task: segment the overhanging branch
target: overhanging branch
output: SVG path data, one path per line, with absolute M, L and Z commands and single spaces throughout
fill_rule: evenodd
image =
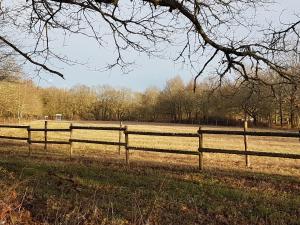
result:
M 64 79 L 64 75 L 58 71 L 51 69 L 45 65 L 34 60 L 26 53 L 22 51 L 17 47 L 5 38 L 1 36 L 0 35 L 0 40 L 6 44 L 8 46 L 18 53 L 27 60 L 31 63 L 38 66 L 47 71 L 53 74 L 55 74 L 59 76 Z

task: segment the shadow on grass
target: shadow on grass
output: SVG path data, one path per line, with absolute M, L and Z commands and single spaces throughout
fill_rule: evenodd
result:
M 36 220 L 53 224 L 85 224 L 85 221 L 91 221 L 90 225 L 105 221 L 109 224 L 300 224 L 300 183 L 299 178 L 290 176 L 273 175 L 248 171 L 228 170 L 211 168 L 200 172 L 194 167 L 184 166 L 165 166 L 158 164 L 143 162 L 134 162 L 127 168 L 121 160 L 111 159 L 96 159 L 90 158 L 69 160 L 64 158 L 43 157 L 39 155 L 29 158 L 17 156 L 11 157 L 1 154 L 0 167 L 4 168 L 15 175 L 19 181 L 24 181 L 24 185 L 19 186 L 19 192 L 27 192 L 24 207 L 31 211 Z

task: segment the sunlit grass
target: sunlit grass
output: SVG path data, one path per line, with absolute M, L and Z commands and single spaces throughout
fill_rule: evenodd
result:
M 198 138 L 174 137 L 142 136 L 140 135 L 129 135 L 129 145 L 133 146 L 185 150 L 191 150 L 197 152 L 198 146 Z M 248 150 L 290 153 L 300 153 L 300 143 L 298 138 L 260 137 L 248 137 Z M 258 157 L 250 156 L 252 169 L 259 171 L 266 171 L 272 173 L 294 173 L 299 174 L 299 160 L 262 157 Z M 198 167 L 198 157 L 182 155 L 158 153 L 148 153 L 136 151 L 130 151 L 130 161 L 136 160 L 149 161 L 166 164 L 192 165 Z M 73 157 L 113 157 L 124 162 L 124 147 L 121 148 L 121 155 L 118 155 L 118 146 L 99 145 L 93 144 L 73 143 Z M 234 150 L 244 150 L 243 136 L 215 135 L 204 135 L 204 147 Z M 204 153 L 204 164 L 206 168 L 213 167 L 225 167 L 230 168 L 245 169 L 245 161 L 243 156 Z M 181 132 L 196 133 L 199 127 L 196 125 L 189 125 L 147 124 L 125 123 L 129 130 L 165 132 Z M 72 138 L 81 139 L 119 142 L 119 131 L 74 130 L 72 134 Z M 48 156 L 56 154 L 60 154 L 65 157 L 69 157 L 69 146 L 48 145 L 48 152 L 43 151 L 43 145 L 33 144 L 32 149 L 33 154 L 47 154 Z M 48 132 L 48 140 L 56 140 L 67 141 L 70 137 L 70 132 L 58 133 Z M 118 122 L 73 122 L 74 126 L 82 124 L 92 126 L 110 126 L 119 127 Z M 27 136 L 27 132 L 23 130 L 11 129 L 0 129 L 0 135 L 10 135 Z M 64 122 L 48 121 L 48 128 L 69 128 L 70 122 Z M 243 130 L 238 127 L 204 127 L 201 129 Z M 44 140 L 44 132 L 32 132 L 32 139 L 37 140 Z M 29 125 L 34 128 L 44 128 L 44 121 L 33 121 Z M 25 144 L 21 151 L 27 151 Z M 259 130 L 264 131 L 267 129 L 250 129 L 251 130 Z M 120 141 L 124 142 L 124 133 Z
M 26 142 L 5 141 L 0 144 L 0 196 L 6 196 L 14 189 L 18 194 L 18 201 L 22 203 L 22 210 L 13 213 L 29 211 L 33 221 L 52 224 L 206 224 L 300 224 L 300 160 L 259 157 L 251 157 L 251 168 L 245 168 L 244 157 L 219 154 L 204 154 L 204 171 L 198 171 L 198 157 L 182 155 L 130 151 L 130 166 L 125 165 L 124 147 L 121 151 L 121 155 L 118 154 L 118 146 L 112 146 L 74 143 L 73 158 L 69 160 L 69 146 L 49 145 L 46 152 L 41 144 L 32 144 L 32 156 L 27 157 L 28 149 Z M 131 135 L 129 141 L 130 145 L 171 149 L 198 150 L 198 138 L 152 137 Z M 298 139 L 249 137 L 249 148 L 254 150 L 296 153 L 300 146 Z M 204 135 L 204 147 L 243 150 L 243 136 Z M 179 132 L 197 132 L 198 126 L 186 126 L 139 124 L 128 124 L 129 130 Z M 118 141 L 118 131 L 92 131 L 74 130 L 72 138 L 112 141 Z M 48 140 L 69 140 L 70 133 L 49 133 Z M 0 129 L 0 135 L 27 135 L 26 131 Z M 48 128 L 67 128 L 70 124 L 49 122 Z M 33 134 L 34 140 L 44 140 L 43 132 Z M 43 127 L 43 122 L 32 122 L 31 126 L 37 128 Z M 241 129 L 239 128 L 205 127 L 202 129 Z M 104 123 L 100 126 L 118 126 L 118 123 Z
M 30 210 L 33 220 L 53 224 L 83 224 L 87 221 L 91 224 L 242 224 L 299 224 L 300 209 L 300 177 L 276 175 L 267 175 L 263 173 L 240 171 L 207 169 L 201 173 L 191 167 L 172 166 L 164 167 L 153 164 L 147 164 L 136 161 L 127 167 L 111 159 L 100 159 L 96 161 L 88 159 L 68 160 L 35 157 L 27 158 L 17 156 L 13 158 L 3 155 L 0 159 L 0 169 L 14 178 L 8 179 L 5 173 L 0 181 L 0 185 L 18 184 L 15 189 L 26 210 Z

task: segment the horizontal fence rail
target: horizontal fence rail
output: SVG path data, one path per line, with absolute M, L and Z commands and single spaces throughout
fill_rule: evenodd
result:
M 170 149 L 151 148 L 141 147 L 132 146 L 128 146 L 129 151 L 130 150 L 134 150 L 150 152 L 168 153 L 178 154 L 193 155 L 199 155 L 199 152 L 195 151 L 182 150 Z
M 46 128 L 48 129 L 42 128 L 30 128 L 27 130 L 35 132 L 39 132 L 43 131 L 46 132 L 44 131 L 49 132 L 69 132 L 72 130 L 70 129 L 61 129 L 57 128 L 59 129 L 53 128 Z
M 0 124 L 0 128 L 13 129 L 19 129 L 26 130 L 30 129 L 30 126 L 26 125 L 6 125 Z M 27 141 L 29 140 L 28 137 L 20 137 L 12 136 L 0 135 L 0 139 L 17 140 L 23 141 Z
M 127 126 L 123 126 L 121 121 L 119 127 L 113 126 L 114 127 L 104 126 L 91 126 L 75 125 L 71 124 L 68 128 L 48 128 L 48 121 L 45 122 L 44 128 L 33 128 L 27 125 L 0 125 L 0 128 L 11 129 L 9 128 L 22 129 L 26 129 L 28 134 L 27 137 L 16 137 L 0 135 L 0 139 L 7 139 L 25 141 L 27 142 L 30 156 L 31 152 L 31 144 L 44 144 L 44 149 L 47 150 L 47 144 L 70 145 L 70 158 L 72 157 L 73 149 L 73 143 L 82 143 L 119 146 L 119 155 L 120 153 L 120 148 L 125 146 L 125 156 L 126 164 L 129 164 L 129 151 L 138 151 L 151 152 L 175 154 L 190 155 L 199 156 L 199 168 L 203 169 L 203 153 L 231 154 L 232 155 L 241 155 L 245 156 L 246 162 L 246 166 L 250 166 L 250 161 L 249 156 L 266 157 L 272 157 L 292 159 L 300 159 L 300 154 L 294 154 L 258 151 L 248 150 L 248 136 L 274 137 L 295 138 L 300 138 L 300 132 L 277 132 L 255 131 L 247 131 L 247 123 L 245 122 L 243 131 L 212 130 L 205 130 L 200 127 L 198 131 L 194 133 L 164 132 L 143 131 L 129 130 Z M 133 146 L 129 145 L 129 135 L 153 136 L 198 138 L 199 142 L 198 151 L 174 149 L 152 148 L 140 146 Z M 204 148 L 204 135 L 232 135 L 243 136 L 245 149 L 244 150 L 233 150 L 209 148 Z M 73 138 L 73 130 L 100 131 L 118 131 L 119 135 L 119 141 L 114 141 L 94 140 Z M 63 132 L 70 133 L 68 140 L 48 140 L 48 132 Z M 32 132 L 44 132 L 44 140 L 32 140 Z M 125 139 L 122 142 L 122 134 L 124 134 Z
M 57 144 L 68 145 L 71 143 L 68 141 L 59 141 L 47 140 L 46 143 L 51 144 Z M 45 141 L 35 140 L 30 140 L 30 143 L 45 144 Z
M 196 133 L 181 133 L 165 132 L 153 132 L 137 131 L 125 131 L 125 133 L 133 135 L 137 135 L 154 136 L 166 136 L 183 137 L 197 137 L 200 136 Z
M 265 136 L 274 137 L 287 137 L 296 138 L 300 138 L 300 133 L 298 132 L 263 132 L 249 131 L 243 132 L 245 131 L 233 131 L 215 130 L 198 130 L 198 133 L 201 134 L 207 134 L 226 135 L 238 135 L 257 136 L 262 136 L 267 137 Z
M 89 140 L 81 139 L 70 139 L 70 142 L 85 143 L 95 144 L 110 145 L 116 145 L 125 146 L 125 143 L 116 142 L 106 141 Z
M 300 159 L 300 154 L 294 154 L 280 153 L 268 152 L 250 151 L 232 150 L 217 149 L 209 148 L 203 148 L 202 147 L 201 152 L 214 153 L 228 154 L 243 155 L 259 156 L 272 157 L 283 158 L 296 159 Z
M 31 127 L 27 125 L 6 125 L 0 124 L 0 128 L 13 128 L 24 129 L 28 129 Z
M 27 142 L 28 138 L 24 137 L 19 137 L 5 136 L 0 136 L 0 139 L 4 139 L 19 140 L 26 140 Z
M 119 131 L 124 131 L 125 129 L 126 128 L 118 127 L 104 127 L 88 126 L 70 126 L 70 129 L 74 130 L 78 129 L 76 130 L 107 130 L 114 131 L 112 130 Z

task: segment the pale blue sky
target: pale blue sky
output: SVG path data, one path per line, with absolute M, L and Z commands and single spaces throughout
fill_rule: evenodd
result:
M 155 86 L 162 88 L 167 80 L 179 74 L 186 82 L 192 79 L 194 75 L 187 66 L 180 64 L 176 64 L 171 60 L 166 60 L 154 58 L 149 58 L 143 55 L 139 55 L 135 52 L 128 52 L 131 58 L 134 58 L 136 65 L 132 67 L 132 71 L 127 74 L 122 74 L 122 71 L 115 69 L 111 71 L 107 71 L 103 72 L 95 71 L 90 68 L 102 67 L 106 64 L 102 63 L 111 55 L 113 50 L 108 48 L 99 48 L 96 43 L 83 37 L 78 36 L 69 38 L 63 45 L 62 39 L 58 34 L 57 41 L 52 44 L 61 51 L 60 52 L 69 56 L 73 59 L 88 62 L 90 69 L 85 65 L 68 66 L 60 63 L 56 66 L 65 76 L 65 81 L 57 76 L 41 73 L 41 79 L 34 79 L 41 86 L 71 87 L 72 85 L 82 84 L 90 86 L 101 85 L 107 85 L 130 88 L 136 91 L 142 91 L 151 86 Z M 268 21 L 278 22 L 278 16 L 281 15 L 281 11 L 284 9 L 284 15 L 300 14 L 300 0 L 278 0 L 276 4 L 269 8 L 270 12 L 266 13 Z M 26 72 L 30 74 L 33 71 L 26 67 Z M 262 22 L 265 22 L 265 17 L 260 15 Z M 284 20 L 289 19 L 285 17 Z M 291 16 L 290 18 L 296 18 Z

